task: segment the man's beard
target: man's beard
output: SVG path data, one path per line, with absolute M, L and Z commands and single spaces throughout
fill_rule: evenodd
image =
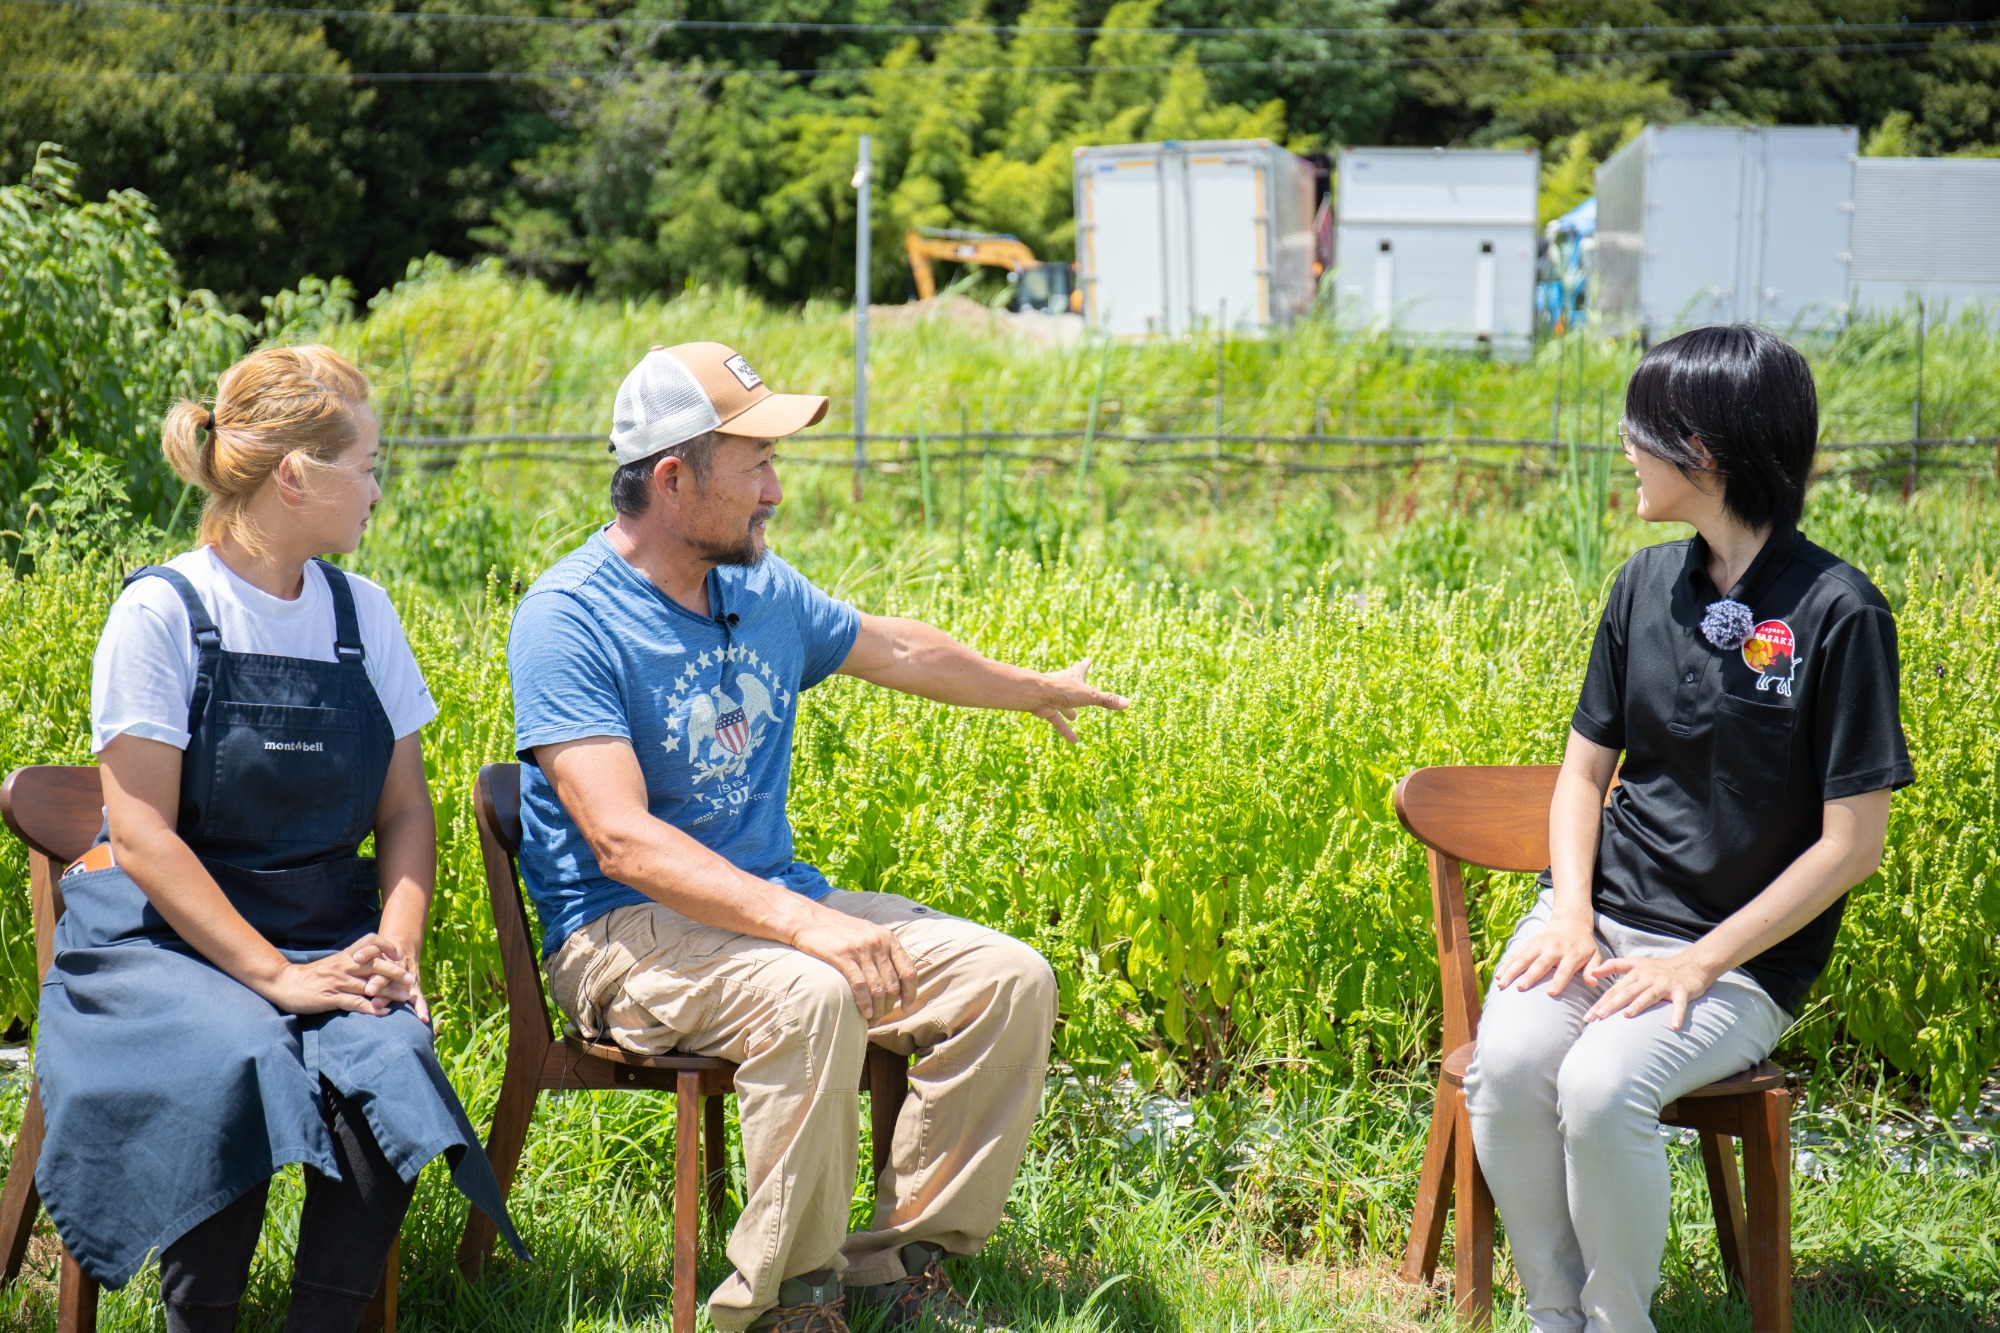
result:
M 698 554 L 704 560 L 718 565 L 752 567 L 760 564 L 768 549 L 758 540 L 757 529 L 767 521 L 775 511 L 774 506 L 762 506 L 756 512 L 743 534 L 736 541 L 725 543 L 706 543 L 698 548 Z

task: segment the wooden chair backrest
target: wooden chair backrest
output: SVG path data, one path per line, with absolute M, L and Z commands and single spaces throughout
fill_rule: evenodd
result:
M 521 840 L 519 763 L 496 763 L 481 766 L 475 786 L 475 808 L 485 876 L 501 954 L 509 1008 L 510 1040 L 548 1048 L 555 1040 L 536 942 L 517 872 L 517 861 Z
M 0 817 L 30 851 L 30 901 L 35 934 L 39 975 L 45 975 L 53 956 L 53 932 L 64 908 L 59 883 L 63 869 L 92 846 L 103 821 L 103 801 L 100 774 L 95 765 L 33 765 L 14 769 L 0 786 Z
M 1465 863 L 1501 871 L 1538 872 L 1549 864 L 1548 821 L 1559 765 L 1536 766 L 1442 766 L 1414 770 L 1397 784 L 1393 799 L 1400 822 L 1427 850 L 1442 990 L 1445 1054 L 1477 1039 L 1481 985 L 1471 942 L 1462 873 Z
M 14 769 L 0 786 L 0 812 L 9 828 L 34 852 L 66 865 L 86 851 L 95 840 L 103 819 L 103 799 L 99 769 L 93 765 L 60 766 L 35 765 Z

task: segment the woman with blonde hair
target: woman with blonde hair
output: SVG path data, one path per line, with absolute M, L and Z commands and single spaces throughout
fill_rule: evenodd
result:
M 198 548 L 132 575 L 112 609 L 95 651 L 90 715 L 104 789 L 106 831 L 62 880 L 66 905 L 41 1000 L 37 1071 L 48 1129 L 36 1183 L 64 1244 L 86 1272 L 106 1286 L 122 1286 L 156 1250 L 170 1333 L 232 1330 L 262 1223 L 270 1175 L 289 1162 L 303 1163 L 306 1185 L 286 1329 L 352 1333 L 378 1284 L 422 1165 L 444 1152 L 459 1186 L 523 1253 L 480 1145 L 434 1055 L 418 965 L 435 871 L 435 829 L 418 732 L 437 713 L 384 590 L 316 557 L 356 549 L 375 502 L 378 429 L 361 372 L 324 346 L 260 349 L 223 373 L 212 410 L 184 400 L 165 419 L 165 457 L 206 498 Z M 372 833 L 375 857 L 357 854 Z

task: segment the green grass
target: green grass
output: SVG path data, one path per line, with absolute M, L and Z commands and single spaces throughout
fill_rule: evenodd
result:
M 1081 342 L 1057 350 L 995 333 L 987 320 L 951 313 L 928 321 L 901 307 L 870 324 L 871 431 L 927 432 L 944 448 L 959 428 L 1056 429 L 1081 437 L 1096 392 L 1100 431 L 1211 431 L 1220 380 L 1224 431 L 1478 437 L 1608 440 L 1637 347 L 1584 335 L 1544 344 L 1529 363 L 1515 365 L 1471 355 L 1427 352 L 1341 333 L 1327 320 L 1311 319 L 1269 338 L 1156 341 L 1110 346 Z M 827 393 L 835 400 L 829 419 L 796 450 L 817 457 L 846 457 L 853 381 L 852 312 L 823 300 L 785 311 L 736 290 L 700 288 L 670 300 L 606 302 L 564 295 L 509 277 L 494 263 L 458 270 L 435 260 L 371 301 L 366 319 L 335 326 L 326 336 L 372 375 L 383 393 L 385 423 L 393 435 L 544 431 L 604 433 L 618 382 L 650 345 L 708 338 L 737 346 L 779 391 Z M 1900 315 L 1860 320 L 1838 335 L 1800 335 L 1818 381 L 1826 439 L 1852 441 L 1909 438 L 1917 386 L 1915 309 Z M 1925 332 L 1922 375 L 1925 437 L 2000 434 L 2000 405 L 1989 390 L 2000 370 L 2000 341 L 1976 310 Z
M 959 1285 L 1025 1333 L 1454 1329 L 1446 1277 L 1430 1292 L 1402 1288 L 1391 1276 L 1409 1223 L 1429 1090 L 1399 1074 L 1346 1082 L 1282 1073 L 1261 1086 L 1146 1107 L 1133 1092 L 1098 1080 L 1053 1079 L 1003 1226 L 985 1252 L 955 1266 Z M 427 1172 L 404 1234 L 403 1327 L 428 1330 L 665 1329 L 670 1305 L 670 1099 L 658 1094 L 579 1093 L 542 1101 L 515 1194 L 515 1213 L 538 1259 L 532 1267 L 497 1259 L 477 1285 L 461 1284 L 452 1258 L 466 1209 L 441 1171 Z M 1814 1174 L 1794 1174 L 1793 1229 L 1800 1333 L 1958 1333 L 2000 1327 L 2000 1163 L 1938 1131 L 1898 1140 L 1912 1120 L 1893 1100 L 1865 1095 L 1830 1105 L 1813 1086 L 1793 1132 L 1814 1149 Z M 1722 1279 L 1697 1152 L 1673 1143 L 1673 1226 L 1656 1317 L 1663 1333 L 1747 1331 L 1748 1312 Z M 299 1192 L 291 1176 L 277 1192 L 241 1327 L 248 1333 L 281 1327 Z M 0 1321 L 37 1333 L 53 1328 L 51 1259 L 42 1242 L 23 1282 L 0 1294 Z M 101 1327 L 111 1331 L 161 1328 L 152 1270 L 106 1300 Z M 452 1071 L 480 1120 L 497 1088 L 496 1068 L 485 1040 Z M 1504 1249 L 1498 1265 L 1503 1333 L 1525 1330 Z M 702 1294 L 728 1271 L 716 1233 L 702 1236 Z M 17 1076 L 0 1100 L 0 1121 L 11 1133 L 23 1093 Z M 868 1185 L 857 1182 L 855 1219 L 866 1217 Z
M 1159 529 L 1123 548 L 1120 529 L 1088 529 L 1035 552 L 958 553 L 848 506 L 822 528 L 794 509 L 776 529 L 776 541 L 807 573 L 870 610 L 923 615 L 986 651 L 1045 668 L 1090 655 L 1101 680 L 1136 699 L 1131 713 L 1087 719 L 1085 747 L 1072 750 L 1027 718 L 944 709 L 838 679 L 809 695 L 799 723 L 792 813 L 804 854 L 849 887 L 904 891 L 1010 930 L 1045 951 L 1065 984 L 1061 1053 L 1083 1070 L 1134 1066 L 1143 1081 L 1211 1086 L 1262 1060 L 1311 1060 L 1334 1077 L 1412 1063 L 1436 1042 L 1436 993 L 1421 855 L 1389 810 L 1389 787 L 1408 768 L 1438 762 L 1554 762 L 1600 598 L 1547 554 L 1560 514 L 1469 508 L 1449 493 L 1415 496 L 1414 515 L 1343 516 L 1324 498 L 1298 506 L 1313 523 L 1210 527 L 1212 562 L 1189 584 L 1163 576 L 1184 533 Z M 1994 838 L 2000 799 L 2000 599 L 1994 596 L 1990 501 L 1952 489 L 1907 504 L 1833 485 L 1816 497 L 1807 530 L 1877 570 L 1900 608 L 1906 722 L 1920 781 L 1896 801 L 1885 869 L 1854 895 L 1839 951 L 1789 1049 L 1894 1069 L 1955 1106 L 2000 1058 L 2000 1006 L 1982 960 L 2000 921 Z M 512 757 L 511 712 L 501 649 L 516 590 L 603 512 L 592 491 L 543 487 L 540 472 L 503 467 L 401 492 L 354 565 L 387 581 L 443 711 L 424 739 L 440 821 L 440 874 L 428 963 L 456 1023 L 479 1021 L 498 1004 L 497 965 L 471 824 L 469 789 L 479 763 Z M 52 557 L 39 574 L 0 581 L 0 754 L 7 763 L 84 760 L 89 649 L 122 564 Z M 34 972 L 24 893 L 1 895 L 0 980 L 12 1016 L 32 1014 Z M 1496 945 L 1522 904 L 1523 881 L 1505 877 L 1473 885 L 1483 941 Z M 1645 537 L 1628 519 L 1606 529 L 1610 564 Z M 0 876 L 23 883 L 23 853 L 0 842 Z M 489 559 L 520 571 L 472 582 Z

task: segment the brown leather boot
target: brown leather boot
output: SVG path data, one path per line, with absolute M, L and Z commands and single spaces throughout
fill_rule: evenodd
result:
M 844 1304 L 840 1284 L 829 1268 L 783 1280 L 779 1289 L 779 1304 L 749 1325 L 750 1333 L 850 1333 L 844 1317 Z
M 889 1333 L 1011 1333 L 1006 1325 L 991 1323 L 972 1311 L 953 1287 L 941 1264 L 946 1254 L 940 1246 L 919 1242 L 904 1246 L 900 1252 L 908 1276 L 896 1281 L 848 1289 L 856 1308 L 883 1310 L 881 1329 Z

